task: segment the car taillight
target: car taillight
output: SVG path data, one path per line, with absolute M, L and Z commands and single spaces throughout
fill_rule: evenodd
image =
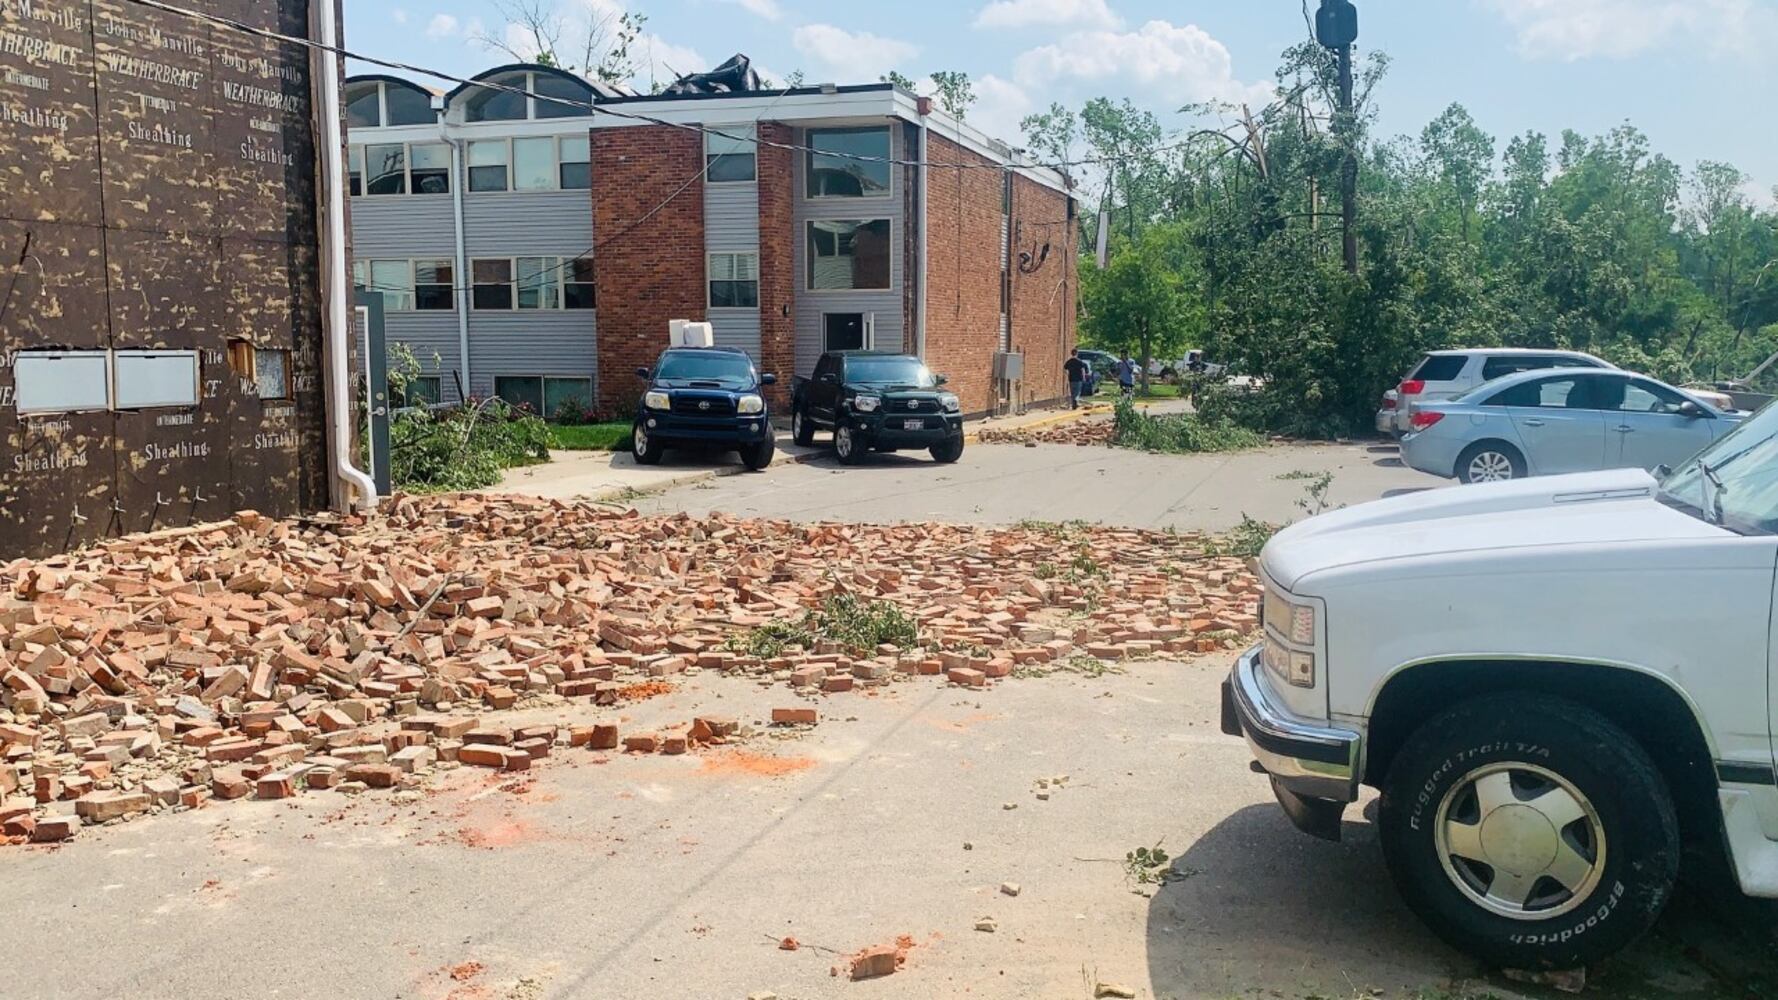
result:
M 1402 396 L 1418 395 L 1423 392 L 1426 384 L 1424 380 L 1405 380 L 1399 384 L 1398 392 Z
M 1387 410 L 1393 410 L 1397 408 L 1397 398 L 1390 396 L 1385 396 L 1382 402 L 1382 409 Z
M 1411 424 L 1415 430 L 1425 430 L 1435 425 L 1445 417 L 1445 413 L 1434 411 L 1415 411 L 1411 417 Z

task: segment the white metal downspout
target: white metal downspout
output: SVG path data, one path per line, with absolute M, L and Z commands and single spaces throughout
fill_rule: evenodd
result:
M 462 393 L 473 393 L 470 360 L 469 301 L 464 291 L 470 287 L 466 244 L 463 188 L 467 181 L 466 147 L 464 141 L 449 136 L 446 123 L 440 120 L 440 137 L 452 148 L 453 176 L 451 182 L 453 205 L 455 244 L 455 280 L 453 290 L 453 305 L 458 315 L 460 355 L 458 369 L 461 374 Z
M 333 474 L 346 489 L 335 490 L 335 507 L 345 513 L 353 508 L 353 491 L 357 496 L 357 508 L 363 511 L 373 510 L 379 500 L 373 479 L 351 463 L 351 444 L 354 434 L 348 358 L 350 353 L 352 318 L 347 270 L 345 216 L 345 179 L 342 158 L 343 137 L 341 119 L 340 58 L 335 48 L 340 41 L 335 0 L 320 0 L 318 23 L 320 40 L 327 48 L 317 49 L 320 83 L 319 111 L 322 136 L 322 189 L 324 193 L 322 240 L 323 280 L 327 413 L 330 424 Z
M 929 118 L 923 114 L 920 121 L 919 182 L 918 214 L 919 218 L 918 252 L 919 262 L 919 277 L 916 300 L 916 355 L 924 362 L 927 354 L 927 328 L 929 265 L 929 213 L 928 209 L 930 177 L 928 159 Z

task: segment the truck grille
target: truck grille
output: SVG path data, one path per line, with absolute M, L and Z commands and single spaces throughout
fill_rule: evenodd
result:
M 915 415 L 936 414 L 942 411 L 936 399 L 891 399 L 885 401 L 884 412 L 890 415 Z
M 675 392 L 672 402 L 673 413 L 690 416 L 719 417 L 736 415 L 735 403 L 731 397 L 712 395 L 689 395 Z

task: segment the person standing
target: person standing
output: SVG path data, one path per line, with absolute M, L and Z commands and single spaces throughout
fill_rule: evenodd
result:
M 1069 357 L 1064 364 L 1064 368 L 1069 387 L 1071 409 L 1078 409 L 1083 392 L 1083 387 L 1087 373 L 1087 364 L 1080 358 L 1078 349 L 1072 349 Z
M 1133 398 L 1136 380 L 1136 363 L 1127 355 L 1117 364 L 1117 374 L 1123 397 L 1127 399 Z

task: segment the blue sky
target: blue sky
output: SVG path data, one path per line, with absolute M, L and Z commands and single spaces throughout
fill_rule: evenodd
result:
M 555 0 L 571 23 L 631 9 L 648 15 L 643 61 L 659 76 L 710 68 L 736 52 L 745 52 L 771 77 L 802 69 L 808 82 L 870 83 L 892 67 L 917 79 L 936 69 L 970 73 L 980 100 L 969 119 L 990 132 L 1015 141 L 1019 117 L 1057 101 L 1074 106 L 1093 96 L 1127 97 L 1164 115 L 1193 100 L 1250 98 L 1263 93 L 1282 49 L 1306 37 L 1300 0 L 896 0 Z M 1414 133 L 1453 100 L 1464 103 L 1504 149 L 1506 136 L 1534 128 L 1554 136 L 1566 127 L 1594 135 L 1628 119 L 1650 135 L 1655 148 L 1689 168 L 1700 159 L 1728 160 L 1751 176 L 1748 192 L 1769 203 L 1778 180 L 1778 137 L 1770 95 L 1778 94 L 1778 0 L 1356 0 L 1363 20 L 1361 46 L 1385 49 L 1394 60 L 1392 72 L 1377 95 L 1385 134 Z M 493 0 L 352 0 L 346 5 L 349 47 L 466 75 L 505 60 L 475 40 L 478 34 L 500 32 L 503 22 Z

